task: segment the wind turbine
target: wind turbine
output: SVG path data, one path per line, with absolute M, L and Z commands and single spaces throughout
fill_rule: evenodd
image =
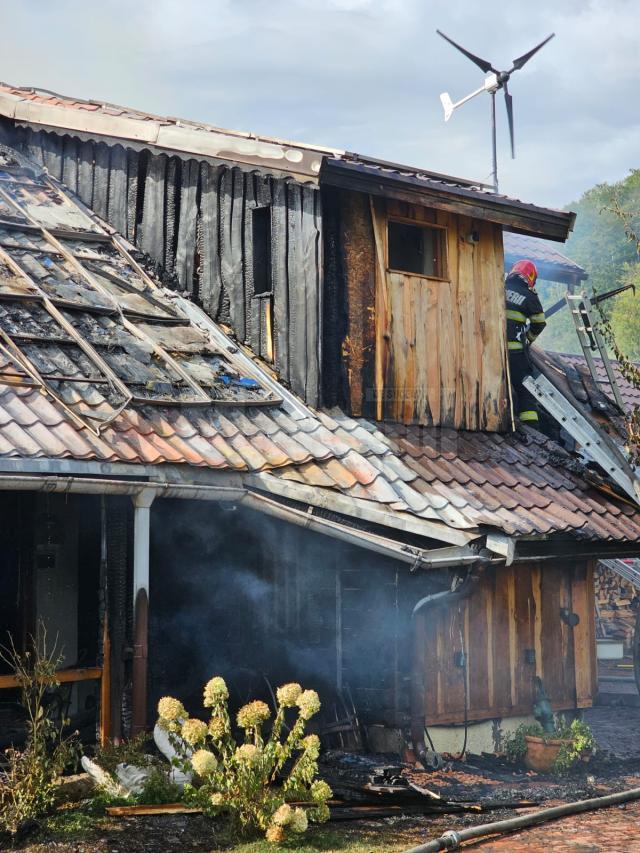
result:
M 499 71 L 493 67 L 491 63 L 475 55 L 455 42 L 441 31 L 437 30 L 439 35 L 467 57 L 487 75 L 483 85 L 462 99 L 454 103 L 446 91 L 439 96 L 444 109 L 445 121 L 450 119 L 454 111 L 465 103 L 483 92 L 491 94 L 492 152 L 492 175 L 494 191 L 498 192 L 495 97 L 496 93 L 501 88 L 504 92 L 510 138 L 512 158 L 515 158 L 514 130 L 512 97 L 508 90 L 508 82 L 512 74 L 523 67 L 536 53 L 554 37 L 554 32 L 532 49 L 513 61 L 513 67 L 508 71 Z

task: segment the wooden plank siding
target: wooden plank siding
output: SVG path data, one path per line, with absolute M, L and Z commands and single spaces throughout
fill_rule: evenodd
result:
M 385 420 L 476 430 L 498 431 L 510 428 L 511 416 L 508 390 L 501 226 L 439 210 L 333 188 L 323 188 L 327 261 L 324 316 L 336 318 L 333 328 L 325 325 L 325 401 L 346 407 L 350 413 Z M 444 231 L 444 275 L 440 278 L 409 274 L 389 269 L 388 218 L 418 225 L 432 225 Z
M 464 668 L 456 666 L 455 655 L 464 649 L 467 656 L 468 695 L 468 720 L 477 720 L 531 714 L 535 698 L 533 679 L 536 675 L 541 677 L 554 710 L 589 707 L 596 694 L 596 667 L 592 568 L 589 563 L 571 565 L 527 564 L 488 570 L 469 597 L 451 605 L 444 603 L 418 616 L 417 636 L 423 638 L 424 649 L 419 658 L 423 667 L 425 717 L 427 724 L 461 723 L 464 719 Z M 564 606 L 581 619 L 573 629 L 561 618 L 560 611 Z M 535 662 L 531 662 L 531 651 L 535 652 Z
M 319 191 L 316 185 L 217 163 L 129 149 L 118 143 L 99 142 L 25 128 L 20 130 L 19 145 L 29 157 L 46 166 L 55 177 L 62 178 L 79 197 L 158 264 L 165 285 L 187 293 L 217 321 L 228 325 L 238 341 L 251 345 L 258 356 L 273 364 L 280 378 L 311 405 L 319 405 L 321 302 L 321 232 Z M 272 294 L 253 294 L 252 209 L 267 206 L 271 208 L 271 268 Z

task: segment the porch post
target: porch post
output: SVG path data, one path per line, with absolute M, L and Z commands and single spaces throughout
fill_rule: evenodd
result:
M 134 506 L 134 544 L 133 586 L 134 620 L 134 635 L 132 677 L 132 736 L 147 728 L 147 679 L 148 633 L 149 571 L 150 517 L 150 509 L 156 494 L 153 489 L 145 489 L 132 498 Z

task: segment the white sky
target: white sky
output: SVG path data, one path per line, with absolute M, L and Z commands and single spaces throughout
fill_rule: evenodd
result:
M 455 101 L 482 84 L 483 72 L 436 35 L 436 27 L 501 69 L 555 30 L 556 38 L 513 77 L 509 88 L 514 97 L 517 159 L 510 161 L 504 106 L 500 95 L 498 118 L 500 190 L 528 201 L 559 206 L 570 202 L 595 183 L 622 179 L 630 168 L 640 166 L 640 112 L 637 107 L 640 76 L 640 4 L 631 0 L 283 0 L 101 0 L 0 0 L 1 51 L 0 79 L 18 85 L 33 85 L 80 97 L 102 99 L 158 113 L 209 122 L 216 125 L 326 145 L 480 180 L 490 179 L 489 97 L 484 94 L 465 106 L 445 126 L 438 94 L 447 89 Z

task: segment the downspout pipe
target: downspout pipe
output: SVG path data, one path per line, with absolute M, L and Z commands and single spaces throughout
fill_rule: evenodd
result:
M 133 591 L 134 613 L 134 633 L 132 675 L 132 734 L 135 735 L 146 730 L 147 718 L 147 677 L 148 641 L 149 569 L 150 529 L 150 508 L 156 496 L 155 490 L 150 488 L 142 491 L 133 498 L 134 510 L 134 530 Z
M 411 676 L 411 737 L 415 753 L 422 763 L 427 766 L 427 749 L 424 741 L 426 725 L 425 718 L 424 659 L 425 652 L 423 638 L 418 630 L 417 615 L 442 604 L 450 604 L 466 598 L 472 590 L 477 576 L 472 576 L 470 571 L 462 578 L 458 575 L 454 578 L 450 589 L 437 592 L 426 596 L 419 600 L 414 607 L 411 616 L 412 659 Z
M 640 799 L 640 787 L 597 798 L 592 798 L 537 811 L 531 814 L 494 822 L 458 831 L 449 830 L 440 837 L 421 845 L 408 849 L 403 853 L 437 853 L 459 849 L 464 842 L 476 840 L 487 836 L 502 835 L 563 817 L 596 810 Z

